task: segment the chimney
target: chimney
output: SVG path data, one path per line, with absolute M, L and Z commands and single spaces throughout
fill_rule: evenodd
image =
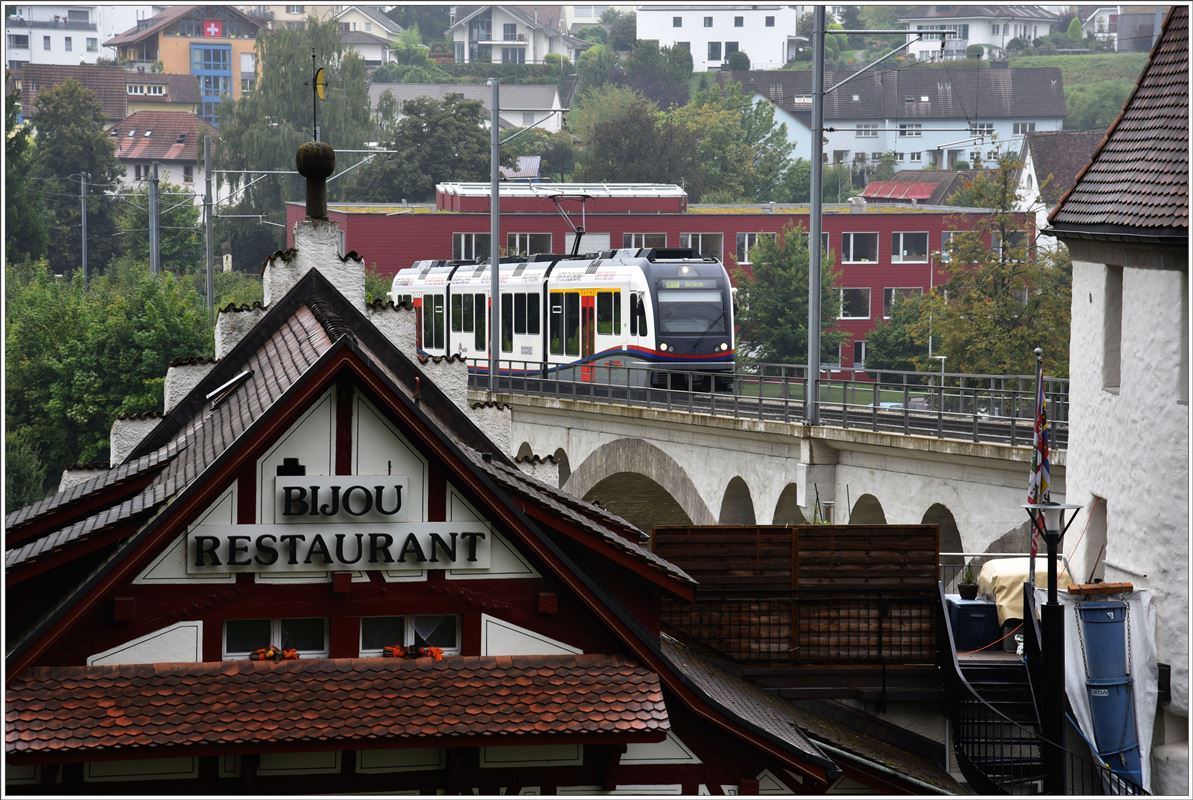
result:
M 865 213 L 867 204 L 867 202 L 864 197 L 859 195 L 848 198 L 848 202 L 850 205 L 850 213 Z

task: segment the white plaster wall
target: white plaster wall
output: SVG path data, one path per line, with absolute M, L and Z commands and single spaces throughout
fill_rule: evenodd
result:
M 539 462 L 527 461 L 521 461 L 517 462 L 517 466 L 525 473 L 552 486 L 559 486 L 559 464 L 551 460 L 544 460 Z
M 110 465 L 115 466 L 121 463 L 127 456 L 161 421 L 160 417 L 154 416 L 149 418 L 123 419 L 115 419 L 110 430 Z
M 637 10 L 636 38 L 658 41 L 660 47 L 672 47 L 677 42 L 689 42 L 694 72 L 720 68 L 725 59 L 724 42 L 734 40 L 749 57 L 754 70 L 779 69 L 786 63 L 787 37 L 796 35 L 797 9 L 793 6 L 751 6 L 718 7 L 695 4 L 688 8 L 678 8 L 672 5 L 656 7 L 640 6 Z M 721 42 L 722 60 L 712 61 L 708 59 L 708 42 Z M 775 26 L 765 27 L 766 16 L 775 17 Z M 734 27 L 734 17 L 743 17 L 743 27 Z M 673 17 L 682 17 L 681 27 L 673 27 Z M 712 27 L 704 27 L 704 17 L 712 17 Z
M 366 310 L 366 315 L 370 322 L 401 352 L 412 361 L 417 361 L 416 328 L 416 316 L 413 310 L 386 305 L 381 307 L 369 306 Z
M 428 377 L 441 391 L 465 413 L 470 412 L 467 385 L 468 374 L 466 365 L 463 361 L 450 359 L 438 359 L 428 358 L 426 363 L 415 362 Z
M 97 468 L 95 469 L 67 469 L 63 471 L 57 491 L 62 492 L 69 488 L 97 477 L 102 474 L 105 470 Z
M 169 367 L 166 374 L 163 396 L 163 407 L 164 413 L 168 413 L 197 386 L 216 364 L 213 362 L 174 365 Z
M 363 261 L 352 259 L 340 261 L 340 227 L 333 222 L 303 218 L 294 225 L 295 256 L 288 262 L 281 258 L 272 258 L 267 261 L 263 274 L 263 302 L 266 306 L 285 295 L 310 269 L 319 270 L 336 289 L 355 306 L 363 311 L 365 304 L 364 276 L 365 268 Z
M 100 666 L 130 664 L 202 662 L 202 620 L 194 620 L 175 623 L 88 657 L 87 666 Z
M 1074 260 L 1070 360 L 1071 388 L 1068 501 L 1088 505 L 1095 495 L 1106 499 L 1105 580 L 1127 581 L 1155 592 L 1157 660 L 1171 665 L 1172 702 L 1164 709 L 1187 722 L 1189 703 L 1188 638 L 1189 625 L 1188 406 L 1178 387 L 1182 342 L 1189 338 L 1187 315 L 1182 319 L 1181 304 L 1188 302 L 1180 271 L 1124 267 L 1120 388 L 1116 394 L 1102 388 L 1105 264 Z M 1183 794 L 1187 792 L 1188 741 L 1163 748 L 1152 758 L 1156 772 L 1153 792 Z M 1088 573 L 1096 554 L 1081 547 L 1071 558 L 1079 573 Z M 1179 775 L 1180 784 L 1163 785 Z
M 215 359 L 220 359 L 227 355 L 236 345 L 263 317 L 266 311 L 262 308 L 254 307 L 246 310 L 228 311 L 219 310 L 217 314 L 214 336 L 215 352 Z
M 467 410 L 470 417 L 477 426 L 497 447 L 502 453 L 513 455 L 511 435 L 512 425 L 512 412 L 508 406 L 480 405 L 474 407 L 470 405 Z

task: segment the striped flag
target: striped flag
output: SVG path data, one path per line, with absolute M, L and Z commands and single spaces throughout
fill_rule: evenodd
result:
M 1050 427 L 1048 422 L 1043 377 L 1042 360 L 1037 358 L 1037 384 L 1032 463 L 1029 477 L 1027 499 L 1028 504 L 1040 504 L 1050 502 L 1050 471 L 1049 464 L 1050 442 Z M 1030 550 L 1033 561 L 1039 549 L 1040 538 L 1043 531 L 1044 516 L 1038 513 L 1033 527 Z

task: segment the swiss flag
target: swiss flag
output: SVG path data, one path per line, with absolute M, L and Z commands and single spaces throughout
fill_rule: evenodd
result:
M 206 37 L 223 37 L 223 32 L 222 21 L 215 19 L 205 19 L 203 22 L 203 35 Z

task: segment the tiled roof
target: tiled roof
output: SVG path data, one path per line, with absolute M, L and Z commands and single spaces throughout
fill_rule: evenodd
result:
M 1056 67 L 1000 68 L 913 69 L 883 70 L 863 74 L 840 89 L 826 95 L 824 101 L 824 120 L 884 119 L 896 122 L 948 119 L 979 120 L 1001 118 L 1061 118 L 1066 114 L 1061 71 Z M 790 113 L 808 113 L 811 107 L 812 76 L 810 71 L 752 71 L 719 73 L 718 80 L 739 82 L 746 91 L 757 92 Z M 852 72 L 830 72 L 825 73 L 825 85 L 830 86 L 847 78 Z
M 6 691 L 6 755 L 28 752 L 85 755 L 112 750 L 152 752 L 155 748 L 217 749 L 237 745 L 292 743 L 382 744 L 426 740 L 445 742 L 473 737 L 534 739 L 540 737 L 608 735 L 614 741 L 657 741 L 671 728 L 657 675 L 621 656 L 567 654 L 540 656 L 450 657 L 438 662 L 428 659 L 328 659 L 273 662 L 236 661 L 187 664 L 33 668 L 12 680 Z
M 1048 208 L 1052 208 L 1073 185 L 1077 175 L 1088 162 L 1106 133 L 1104 129 L 1103 130 L 1031 132 L 1025 138 L 1025 146 L 1030 152 L 1036 178 L 1039 183 L 1041 196 Z
M 480 101 L 485 109 L 489 109 L 492 93 L 490 87 L 482 84 L 422 83 L 375 83 L 369 85 L 369 99 L 371 107 L 376 108 L 378 102 L 387 91 L 400 104 L 418 98 L 427 97 L 437 100 L 443 100 L 450 94 L 459 94 L 466 100 Z M 522 108 L 552 108 L 556 102 L 558 90 L 554 84 L 514 84 L 501 86 L 501 105 Z
M 542 156 L 538 155 L 517 156 L 515 167 L 498 167 L 503 180 L 519 179 L 535 179 L 540 177 Z
M 897 21 L 902 22 L 913 20 L 961 18 L 978 18 L 1009 19 L 1025 21 L 1056 22 L 1060 17 L 1042 7 L 1034 5 L 961 5 L 925 6 L 920 10 L 900 16 Z
M 354 5 L 343 7 L 345 8 L 334 16 L 337 18 L 349 10 L 354 9 L 380 25 L 388 31 L 395 33 L 401 33 L 403 30 L 402 26 L 386 15 L 381 7 Z
M 79 65 L 75 66 L 40 64 L 28 64 L 10 71 L 10 83 L 21 82 L 20 97 L 23 115 L 27 118 L 32 118 L 38 93 L 57 86 L 68 79 L 72 79 L 94 92 L 99 102 L 105 120 L 110 123 L 123 118 L 127 110 L 127 83 L 132 73 L 119 68 L 93 65 Z
M 1168 14 L 1162 31 L 1136 87 L 1096 154 L 1048 218 L 1056 232 L 1114 235 L 1128 234 L 1188 238 L 1189 130 L 1189 8 L 1175 5 Z
M 711 700 L 735 716 L 753 726 L 791 750 L 828 762 L 828 757 L 800 731 L 797 714 L 788 702 L 733 674 L 664 633 L 660 638 L 660 649 L 674 667 Z
M 215 135 L 215 128 L 190 112 L 152 111 L 146 110 L 133 113 L 116 124 L 111 130 L 117 157 L 123 160 L 146 160 L 196 162 L 201 154 L 201 140 L 204 135 Z
M 886 180 L 888 181 L 872 181 L 867 184 L 862 193 L 863 197 L 867 199 L 876 198 L 887 199 L 926 200 L 930 199 L 937 185 L 929 182 L 919 182 Z
M 137 73 L 135 79 L 131 82 L 152 85 L 165 84 L 167 88 L 164 96 L 152 95 L 136 96 L 137 102 L 170 102 L 182 104 L 196 104 L 200 102 L 201 98 L 198 80 L 195 75 L 170 73 L 146 74 Z
M 387 39 L 364 31 L 348 31 L 341 32 L 339 36 L 341 44 L 348 45 L 378 45 L 388 47 L 390 43 Z
M 871 181 L 861 193 L 866 200 L 883 201 L 914 200 L 933 205 L 945 205 L 953 195 L 978 174 L 977 170 L 900 170 L 889 181 Z
M 192 11 L 201 6 L 189 5 L 169 7 L 147 20 L 143 20 L 144 27 L 135 26 L 124 32 L 102 43 L 106 47 L 114 47 L 139 42 L 150 36 L 156 35 L 171 24 L 185 17 Z M 225 6 L 227 12 L 238 16 L 254 30 L 261 28 L 260 21 L 232 6 Z

